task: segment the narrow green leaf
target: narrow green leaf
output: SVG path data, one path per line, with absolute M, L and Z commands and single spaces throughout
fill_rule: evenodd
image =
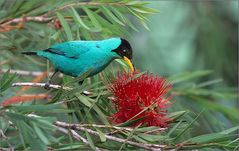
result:
M 63 145 L 60 144 L 56 146 L 58 148 L 54 148 L 58 151 L 62 151 L 67 150 L 65 151 L 75 150 L 73 149 L 79 150 L 83 147 L 86 146 L 79 143 L 71 143 L 73 144 L 68 145 L 70 144 L 61 144 Z
M 150 126 L 148 127 L 144 127 L 135 129 L 135 132 L 146 132 L 151 131 L 156 129 L 158 128 L 154 126 Z
M 81 102 L 82 103 L 86 106 L 90 108 L 92 105 L 92 104 L 88 99 L 87 97 L 80 94 L 77 94 L 76 96 Z
M 223 79 L 212 79 L 214 80 L 205 81 L 196 85 L 196 88 L 200 88 L 212 85 L 217 84 L 223 82 Z
M 135 31 L 138 32 L 139 31 L 133 23 L 127 18 L 125 18 L 127 25 Z
M 145 22 L 144 20 L 140 20 L 140 21 L 144 28 L 148 30 L 149 32 L 150 30 L 148 26 Z
M 91 31 L 95 32 L 99 32 L 103 29 L 102 28 L 100 24 L 96 18 L 97 17 L 94 17 L 98 15 L 92 11 L 85 6 L 82 6 L 82 8 L 86 13 L 90 19 L 92 23 L 95 27 L 94 31 L 92 28 Z
M 180 73 L 172 76 L 168 78 L 169 82 L 170 80 L 172 84 L 174 84 L 190 80 L 200 77 L 202 77 L 210 74 L 213 72 L 210 70 L 202 70 L 202 71 L 186 72 Z
M 61 23 L 64 29 L 67 36 L 67 40 L 72 41 L 73 39 L 72 33 L 70 27 L 67 22 L 64 18 L 64 16 L 58 12 L 57 13 L 56 12 L 57 16 Z
M 38 127 L 39 126 L 35 124 L 37 123 L 31 122 L 30 123 L 35 131 L 35 132 L 41 140 L 43 142 L 46 144 L 50 143 L 49 142 L 48 138 L 44 135 L 43 131 Z
M 158 13 L 159 11 L 158 10 L 146 7 L 136 7 L 132 6 L 131 8 L 136 11 L 140 13 L 150 14 L 154 13 Z
M 58 90 L 57 91 L 57 92 L 55 96 L 51 99 L 52 100 L 46 103 L 48 104 L 52 104 L 58 101 L 61 97 L 64 90 L 63 91 L 63 87 L 62 87 Z
M 141 1 L 129 1 L 131 2 L 127 2 L 126 5 L 137 6 L 141 6 L 149 4 L 149 2 Z
M 95 128 L 96 130 L 99 134 L 99 135 L 101 142 L 105 142 L 106 140 L 105 134 L 99 129 L 97 128 Z
M 180 118 L 181 117 L 186 113 L 188 112 L 186 111 L 176 111 L 178 112 L 173 112 L 167 115 L 167 118 L 169 118 L 174 121 Z
M 123 12 L 122 14 L 117 8 L 110 6 L 111 9 L 116 16 L 118 16 L 119 20 L 120 18 L 125 24 L 126 22 Z
M 149 21 L 144 15 L 136 12 L 131 8 L 129 7 L 127 7 L 129 11 L 132 15 L 136 17 L 140 20 L 143 21 L 148 20 Z
M 141 117 L 133 120 L 129 120 L 123 123 L 116 125 L 117 126 L 122 127 L 131 126 L 141 120 L 145 118 L 146 117 Z
M 196 117 L 187 127 L 183 129 L 184 130 L 180 132 L 174 139 L 175 142 L 183 133 L 184 135 L 184 131 L 185 133 L 192 125 L 200 116 L 203 112 L 205 110 L 202 110 Z
M 10 69 L 8 69 L 3 75 L 0 81 L 1 81 L 0 86 L 3 82 L 3 81 L 7 80 L 7 79 L 10 74 Z
M 40 123 L 39 124 L 43 129 L 43 126 L 45 130 L 46 129 L 54 131 L 56 130 L 55 126 L 52 124 L 55 120 L 56 122 L 56 118 L 52 118 L 52 120 L 51 121 L 42 119 L 38 118 L 40 119 L 37 119 L 36 123 Z
M 4 74 L 2 78 L 1 77 L 0 86 L 0 92 L 2 92 L 9 88 L 10 86 L 10 85 L 16 76 L 16 74 L 10 75 L 10 70 L 9 70 L 5 73 Z
M 84 39 L 88 40 L 92 40 L 93 38 L 91 36 L 90 32 L 84 28 L 81 28 L 79 29 L 84 38 Z M 92 31 L 92 28 L 89 30 Z
M 105 125 L 109 125 L 109 123 L 107 119 L 107 117 L 100 109 L 97 105 L 94 105 L 93 108 L 97 113 L 100 117 L 100 119 Z
M 54 41 L 57 41 L 59 38 L 61 33 L 60 29 L 59 31 L 55 32 L 51 37 Z
M 42 111 L 51 110 L 57 107 L 60 107 L 60 105 L 55 104 L 52 104 L 48 105 L 23 105 L 25 106 L 21 105 L 12 105 L 12 108 L 14 108 L 20 111 L 29 112 L 35 112 Z
M 25 106 L 21 105 L 22 106 L 18 105 L 14 105 L 10 108 L 14 108 L 16 109 L 20 112 L 24 113 L 31 112 L 39 112 L 54 113 L 67 113 L 74 112 L 74 110 L 71 110 L 64 108 L 58 104 L 49 104 L 47 105 L 23 105 Z
M 222 134 L 228 134 L 238 130 L 239 128 L 239 126 L 234 126 L 236 127 L 233 127 L 229 129 L 225 130 L 219 133 Z
M 39 139 L 36 135 L 35 131 L 24 121 L 15 120 L 14 122 L 19 129 L 20 129 L 20 133 L 21 133 L 26 144 L 29 144 L 33 150 L 38 150 L 38 149 L 42 150 L 46 150 L 47 147 L 46 144 Z
M 133 135 L 132 138 L 134 138 L 136 141 L 144 143 L 148 143 L 149 142 L 144 139 L 141 139 L 143 138 L 136 135 Z
M 225 141 L 230 139 L 231 138 L 236 136 L 237 135 L 232 135 L 217 133 L 214 133 L 210 134 L 206 134 L 198 136 L 191 138 L 185 142 L 200 143 L 200 144 L 203 143 L 213 143 Z
M 182 122 L 182 120 L 180 121 L 172 127 L 168 133 L 167 134 L 168 137 L 170 137 L 170 136 L 179 126 Z
M 3 133 L 5 133 L 9 127 L 10 126 L 9 121 L 8 121 L 2 117 L 0 117 L 0 129 L 1 129 Z
M 143 134 L 138 134 L 138 136 L 147 141 L 151 142 L 160 141 L 164 141 L 165 140 L 169 138 L 167 136 L 157 135 Z
M 121 59 L 115 59 L 116 63 L 117 62 L 125 68 L 130 69 L 129 65 L 124 61 Z
M 83 27 L 88 30 L 90 30 L 90 26 L 89 28 L 83 21 L 77 12 L 72 6 L 71 8 L 73 13 L 73 17 L 77 23 Z
M 93 150 L 96 150 L 96 148 L 92 139 L 90 135 L 86 130 L 85 133 L 90 146 Z
M 93 70 L 91 67 L 90 69 L 89 69 L 85 72 L 79 77 L 75 78 L 70 81 L 67 82 L 63 85 L 65 86 L 69 85 L 73 83 L 77 83 L 81 81 L 82 81 L 88 77 Z
M 224 114 L 225 115 L 230 119 L 236 122 L 238 119 L 239 110 L 235 108 L 229 107 L 222 104 L 217 103 L 209 101 L 208 99 L 204 99 L 203 97 L 191 96 L 190 98 L 194 99 L 194 100 L 199 102 L 202 106 L 209 108 L 212 110 L 217 111 Z
M 110 10 L 106 7 L 105 6 L 101 6 L 103 14 L 104 13 L 107 17 L 107 15 L 112 19 L 119 24 L 123 26 L 125 26 L 125 24 L 118 19 L 111 11 L 112 10 Z
M 152 14 L 157 13 L 161 12 L 160 11 L 156 9 L 148 7 L 140 7 L 140 9 Z

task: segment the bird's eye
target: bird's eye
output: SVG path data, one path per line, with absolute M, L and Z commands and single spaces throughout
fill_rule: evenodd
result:
M 126 52 L 125 48 L 123 51 L 124 52 Z

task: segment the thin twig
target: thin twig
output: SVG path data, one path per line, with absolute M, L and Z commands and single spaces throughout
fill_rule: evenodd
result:
M 39 71 L 32 71 L 18 70 L 10 70 L 9 73 L 11 74 L 15 74 L 25 76 L 37 76 L 42 75 L 43 72 Z M 9 69 L 0 69 L 0 74 L 2 74 L 6 73 Z M 63 75 L 64 74 L 59 74 L 59 77 L 62 77 Z M 54 73 L 52 72 L 49 73 L 50 75 Z
M 45 87 L 46 83 L 39 83 L 25 82 L 20 82 L 18 83 L 14 83 L 13 82 L 12 87 L 20 86 L 24 86 L 39 87 Z M 65 90 L 72 90 L 73 88 L 61 86 L 59 85 L 50 84 L 49 87 L 52 88 L 57 89 L 61 89 L 61 88 Z
M 72 133 L 73 138 L 75 138 L 75 139 L 83 142 L 87 144 L 89 144 L 87 142 L 83 141 L 82 137 L 77 133 L 73 130 L 69 131 L 68 129 L 56 126 L 55 127 L 56 129 L 64 133 L 65 134 L 69 134 L 69 132 Z
M 156 133 L 154 132 L 159 132 L 167 130 L 167 128 L 159 128 L 149 131 L 145 132 L 145 134 Z
M 14 148 L 4 148 L 0 147 L 0 151 L 14 151 Z
M 4 21 L 4 22 L 0 24 L 0 26 L 4 27 L 4 26 L 14 23 L 25 22 L 29 21 L 42 22 L 48 22 L 54 19 L 52 17 L 38 16 L 32 16 L 30 17 L 23 17 L 11 19 L 7 21 Z
M 10 63 L 11 62 L 9 58 L 8 60 L 4 60 L 0 62 L 0 66 L 6 64 Z M 1 71 L 1 70 L 0 69 L 0 71 Z
M 131 131 L 134 129 L 127 127 L 121 127 L 109 125 L 104 125 L 90 124 L 68 124 L 70 125 L 78 127 L 90 127 L 103 128 L 107 128 L 119 130 Z
M 157 151 L 161 151 L 161 149 L 166 147 L 166 145 L 150 144 L 134 142 L 135 141 L 131 141 L 124 139 L 113 136 L 107 135 L 105 135 L 105 137 L 106 139 L 122 143 L 130 144 L 130 145 L 142 148 L 149 150 Z M 67 128 L 74 129 L 72 130 L 86 131 L 91 134 L 94 135 L 98 136 L 101 135 L 97 132 L 90 129 L 88 129 L 84 127 L 77 127 L 70 125 L 69 124 L 64 122 L 56 121 L 55 124 L 57 126 Z
M 47 83 L 40 83 L 24 82 L 17 82 L 19 83 L 14 83 L 13 82 L 12 87 L 21 86 L 27 86 L 38 87 L 42 87 L 44 88 L 46 84 Z M 61 85 L 50 84 L 49 87 L 55 89 L 61 89 L 61 88 L 65 90 L 73 90 L 73 88 L 61 86 Z M 82 94 L 87 95 L 85 96 L 91 95 L 94 93 L 87 91 L 83 91 Z M 113 97 L 108 97 L 108 99 L 112 100 L 116 99 Z
M 44 14 L 43 16 L 47 16 L 57 11 L 63 10 L 71 7 L 80 6 L 88 5 L 93 6 L 105 5 L 106 6 L 122 6 L 126 5 L 126 3 L 118 2 L 109 2 L 105 3 L 99 2 L 75 2 L 77 3 L 73 3 L 66 5 L 65 5 L 61 7 L 59 7 L 55 9 Z
M 105 125 L 91 124 L 77 124 L 63 123 L 69 127 L 88 127 L 103 128 L 107 128 L 119 130 L 133 131 L 133 129 L 128 127 L 121 127 L 109 125 Z
M 46 84 L 47 83 L 39 83 L 25 82 L 17 82 L 19 83 L 14 83 L 13 82 L 12 87 L 21 86 L 27 86 L 38 87 L 42 87 L 44 88 Z M 73 88 L 61 86 L 61 85 L 50 84 L 49 87 L 55 89 L 61 89 L 61 88 L 65 90 L 73 90 Z M 91 92 L 87 91 L 83 91 L 84 96 L 85 95 L 88 95 L 93 94 Z
M 87 140 L 83 137 L 79 135 L 76 131 L 72 130 L 71 130 L 57 126 L 55 126 L 55 128 L 63 133 L 69 135 L 67 134 L 71 133 L 73 137 L 74 138 L 79 141 L 81 141 L 86 144 L 88 145 L 91 144 L 87 141 L 89 140 Z M 102 151 L 106 149 L 101 149 L 97 147 L 95 149 L 98 151 Z
M 64 123 L 69 127 L 88 127 L 103 128 L 108 128 L 118 130 L 133 131 L 133 128 L 127 127 L 121 127 L 109 125 L 105 125 L 91 124 L 76 124 Z M 157 131 L 163 131 L 167 129 L 168 128 L 157 128 L 157 129 L 150 131 L 146 132 L 149 133 L 151 133 Z

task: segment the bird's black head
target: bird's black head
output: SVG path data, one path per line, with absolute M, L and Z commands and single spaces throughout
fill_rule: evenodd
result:
M 117 54 L 123 58 L 123 57 L 127 57 L 128 59 L 132 60 L 132 57 L 133 53 L 132 48 L 130 44 L 127 40 L 120 38 L 121 42 L 122 43 L 118 46 L 119 47 L 113 50 L 111 50 L 117 53 Z
M 124 39 L 120 38 L 121 42 L 122 43 L 118 46 L 119 47 L 113 50 L 112 51 L 117 53 L 128 65 L 131 69 L 133 71 L 134 71 L 134 67 L 132 63 L 132 58 L 133 52 L 131 47 L 128 41 Z

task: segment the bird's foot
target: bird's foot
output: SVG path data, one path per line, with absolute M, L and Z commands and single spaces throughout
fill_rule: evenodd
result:
M 50 88 L 50 83 L 48 82 L 44 84 L 46 85 L 43 87 L 47 90 L 51 89 Z
M 77 83 L 81 86 L 83 84 L 84 80 L 82 81 L 80 81 Z

